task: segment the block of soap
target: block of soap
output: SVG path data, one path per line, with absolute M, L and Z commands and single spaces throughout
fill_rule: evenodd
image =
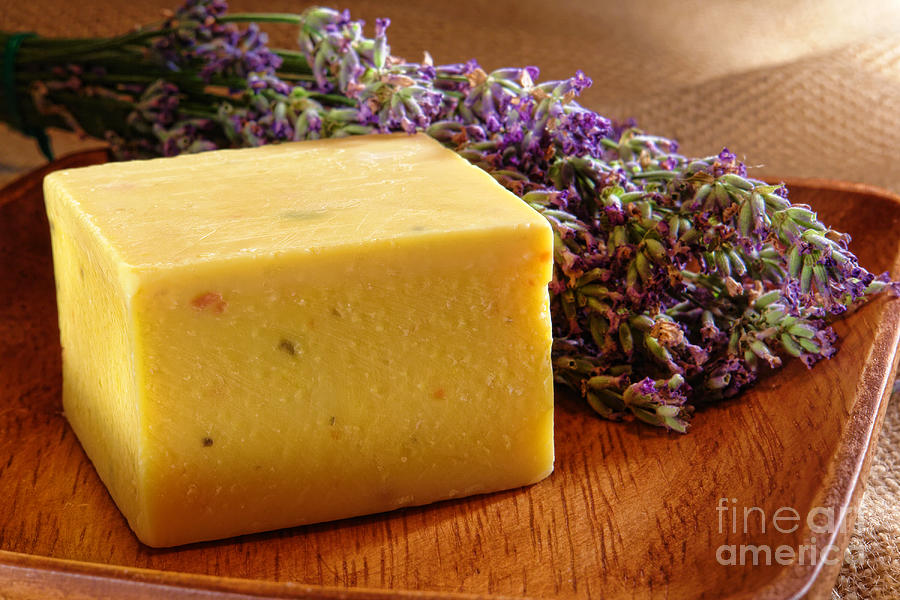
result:
M 552 231 L 544 219 L 487 175 L 426 136 L 404 134 L 336 139 L 86 167 L 52 173 L 44 181 L 53 247 L 63 359 L 63 411 L 104 484 L 141 541 L 161 547 L 343 518 L 531 484 L 549 475 L 553 465 L 553 401 L 548 287 L 552 266 Z

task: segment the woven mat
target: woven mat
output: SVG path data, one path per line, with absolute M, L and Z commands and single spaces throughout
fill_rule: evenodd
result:
M 629 2 L 473 0 L 451 3 L 416 3 L 399 0 L 341 0 L 340 4 L 371 23 L 377 15 L 393 18 L 390 36 L 395 54 L 418 59 L 427 48 L 438 62 L 455 62 L 476 56 L 486 68 L 526 64 L 539 65 L 545 77 L 564 77 L 581 68 L 596 81 L 583 103 L 615 118 L 634 117 L 648 131 L 680 139 L 685 154 L 702 155 L 718 152 L 724 144 L 744 158 L 757 175 L 824 177 L 869 183 L 900 192 L 900 168 L 895 166 L 900 146 L 900 3 L 889 0 L 854 0 L 851 11 L 844 0 L 818 0 L 734 2 L 727 0 L 637 0 Z M 888 411 L 857 522 L 834 593 L 834 598 L 900 598 L 900 399 L 896 399 Z M 108 35 L 158 18 L 160 9 L 173 6 L 177 0 L 126 1 L 0 0 L 0 30 L 29 30 L 48 35 Z M 0 185 L 43 161 L 31 142 L 0 126 Z M 310 2 L 289 0 L 231 0 L 233 11 L 299 12 Z M 53 133 L 57 154 L 97 145 L 64 133 Z M 273 30 L 273 42 L 290 47 L 292 31 Z

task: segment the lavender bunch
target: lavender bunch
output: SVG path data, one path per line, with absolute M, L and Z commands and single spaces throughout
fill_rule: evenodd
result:
M 715 156 L 692 160 L 679 154 L 676 142 L 639 131 L 633 124 L 617 125 L 578 104 L 575 98 L 592 83 L 581 71 L 568 80 L 539 82 L 535 66 L 486 72 L 475 62 L 435 66 L 428 54 L 420 64 L 393 57 L 386 36 L 389 20 L 377 19 L 372 39 L 348 13 L 317 7 L 300 14 L 228 14 L 223 0 L 190 0 L 158 24 L 107 40 L 30 40 L 17 51 L 13 108 L 0 117 L 17 125 L 59 125 L 109 140 L 119 157 L 130 158 L 378 132 L 424 131 L 487 172 L 549 220 L 554 232 L 554 272 L 550 286 L 555 380 L 577 391 L 600 416 L 617 420 L 630 418 L 684 432 L 695 405 L 733 396 L 786 357 L 798 357 L 810 366 L 836 352 L 832 320 L 877 293 L 898 287 L 885 274 L 877 277 L 862 268 L 848 248 L 849 237 L 824 226 L 808 206 L 791 204 L 784 185 L 771 185 L 748 176 L 744 165 L 727 149 Z M 298 50 L 270 49 L 258 22 L 287 23 L 298 28 Z

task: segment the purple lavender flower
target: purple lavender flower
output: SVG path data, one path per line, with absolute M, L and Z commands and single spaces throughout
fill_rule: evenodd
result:
M 652 425 L 663 427 L 683 433 L 687 430 L 690 411 L 685 408 L 687 400 L 685 393 L 687 387 L 682 377 L 676 375 L 667 380 L 656 381 L 647 377 L 636 383 L 630 385 L 622 395 L 625 406 L 639 419 Z
M 166 67 L 174 71 L 197 69 L 202 80 L 208 83 L 216 77 L 232 77 L 248 79 L 250 87 L 258 91 L 268 88 L 283 94 L 289 93 L 289 86 L 276 77 L 275 73 L 282 63 L 282 59 L 268 48 L 268 36 L 253 22 L 242 31 L 234 23 L 220 23 L 219 19 L 227 10 L 226 2 L 218 0 L 188 0 L 166 23 L 166 27 L 175 31 L 158 39 L 151 49 Z
M 732 173 L 744 177 L 747 173 L 745 165 L 737 159 L 736 155 L 728 150 L 728 148 L 724 148 L 718 156 L 712 166 L 712 174 L 717 177 L 728 173 Z

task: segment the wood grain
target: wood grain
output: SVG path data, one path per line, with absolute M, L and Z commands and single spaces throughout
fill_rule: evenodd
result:
M 847 529 L 815 535 L 804 521 L 793 533 L 778 533 L 771 524 L 778 507 L 792 507 L 804 519 L 813 507 L 831 508 L 850 525 L 885 407 L 900 335 L 900 302 L 881 298 L 836 325 L 842 340 L 839 355 L 809 371 L 795 360 L 740 398 L 701 410 L 689 436 L 602 421 L 572 398 L 560 393 L 556 413 L 557 471 L 547 480 L 531 487 L 384 514 L 164 550 L 146 548 L 135 539 L 109 497 L 60 412 L 60 356 L 49 242 L 40 189 L 44 168 L 0 191 L 0 592 L 1 598 L 90 597 L 154 598 L 335 597 L 377 598 L 391 590 L 419 598 L 462 594 L 576 598 L 748 598 L 827 597 L 847 541 Z M 900 252 L 900 203 L 890 195 L 860 186 L 798 180 L 792 184 L 792 200 L 811 203 L 825 220 L 854 235 L 853 247 L 868 268 L 898 272 Z M 717 560 L 716 550 L 723 544 L 814 545 L 820 551 L 837 543 L 836 564 L 723 566 Z M 731 531 L 729 512 L 721 525 L 716 507 L 721 498 L 738 500 L 738 532 Z M 98 151 L 62 159 L 51 168 L 104 161 L 105 153 Z M 757 506 L 767 517 L 765 533 L 759 525 L 759 512 L 753 512 L 744 532 L 742 509 Z

